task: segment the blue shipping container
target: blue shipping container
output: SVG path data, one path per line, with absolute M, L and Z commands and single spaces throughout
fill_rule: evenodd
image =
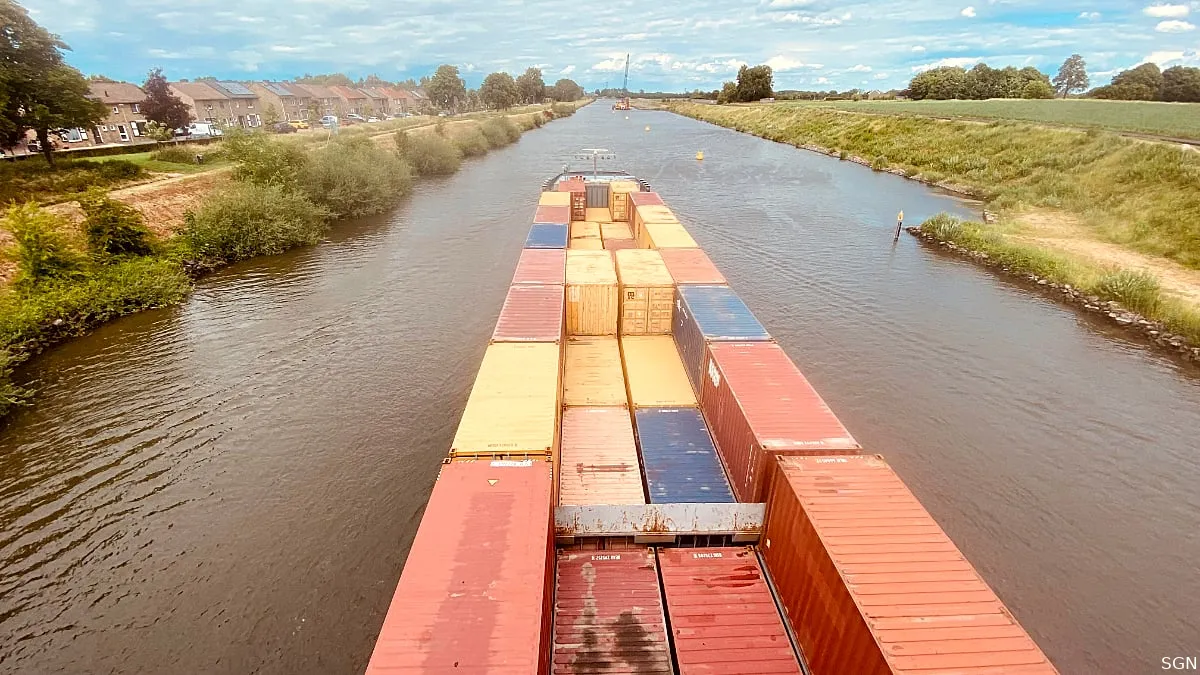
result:
M 557 249 L 566 249 L 568 242 L 568 226 L 560 224 L 534 223 L 531 228 L 524 248 Z
M 699 398 L 706 359 L 706 344 L 710 341 L 766 341 L 772 338 L 737 294 L 725 285 L 682 285 L 677 286 L 672 332 L 685 368 L 698 399 Z
M 697 408 L 641 408 L 635 414 L 637 437 L 651 503 L 730 503 L 736 501 L 717 455 L 712 441 L 702 417 Z

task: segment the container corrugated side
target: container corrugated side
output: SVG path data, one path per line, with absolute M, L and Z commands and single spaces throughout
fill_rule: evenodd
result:
M 492 342 L 556 342 L 562 338 L 564 327 L 564 287 L 560 285 L 546 285 L 518 284 L 510 287 L 492 336 Z
M 568 224 L 571 220 L 571 208 L 568 206 L 538 206 L 535 211 L 533 222 L 538 223 Z
M 620 289 L 620 313 L 619 332 L 623 335 L 665 335 L 671 333 L 674 292 L 673 281 L 658 251 L 638 249 L 617 250 L 614 254 Z
M 568 248 L 574 250 L 585 250 L 592 251 L 605 250 L 602 240 L 598 238 L 579 238 L 571 240 Z
M 594 337 L 570 337 L 566 344 L 563 387 L 563 405 L 568 406 L 627 406 L 627 396 L 618 340 L 615 336 L 598 336 Z
M 614 239 L 633 239 L 632 231 L 630 225 L 624 222 L 610 222 L 601 224 L 601 236 L 606 241 Z
M 813 675 L 877 675 L 943 673 L 1011 673 L 1052 675 L 1057 671 L 987 584 L 889 466 L 878 455 L 826 457 L 779 457 L 768 506 L 762 548 L 766 565 Z
M 613 251 L 637 248 L 636 241 L 632 239 L 612 239 L 604 240 L 604 248 L 607 250 Z
M 563 248 L 543 249 L 533 249 L 527 248 L 522 250 L 512 282 L 514 284 L 537 284 L 544 285 L 565 283 L 565 272 L 566 254 Z
M 553 592 L 552 475 L 548 462 L 479 462 L 443 464 L 425 510 L 366 670 L 367 675 L 402 672 L 486 672 L 547 673 L 552 634 L 549 622 Z
M 637 191 L 628 193 L 631 205 L 636 206 L 663 205 L 664 202 L 659 194 L 655 192 L 648 192 Z
M 650 503 L 731 503 L 735 500 L 701 415 L 696 408 L 642 408 L 635 411 L 635 427 Z
M 633 432 L 632 422 L 627 407 L 568 407 L 563 412 L 560 468 L 559 503 L 565 505 L 621 505 L 645 503 L 641 472 Z
M 560 383 L 560 343 L 495 343 L 488 346 L 452 444 L 450 457 L 465 457 L 507 455 L 545 457 L 553 454 L 557 444 Z
M 651 205 L 635 207 L 632 222 L 632 231 L 635 239 L 642 242 L 642 229 L 645 224 L 653 222 L 662 223 L 679 223 L 678 219 L 672 211 L 664 205 Z
M 568 232 L 567 225 L 563 224 L 536 223 L 531 226 L 524 248 L 549 249 L 562 249 L 567 247 L 568 239 Z
M 753 549 L 746 547 L 730 548 L 660 548 L 657 554 L 680 675 L 738 674 L 753 675 L 800 675 L 801 669 Z M 845 671 L 840 675 L 864 675 L 856 671 Z
M 676 284 L 691 284 L 722 285 L 726 284 L 726 279 L 704 251 L 699 248 L 664 248 L 659 251 Z
M 703 373 L 706 365 L 707 350 L 705 345 L 710 341 L 750 341 L 771 340 L 770 336 L 744 303 L 728 286 L 712 285 L 681 285 L 677 288 L 672 332 L 689 378 L 697 395 L 701 390 Z
M 655 557 L 652 549 L 574 552 L 558 553 L 553 669 L 556 675 L 578 675 L 582 673 L 625 673 L 669 675 L 673 673 Z
M 599 239 L 601 236 L 601 228 L 600 223 L 589 221 L 579 221 L 571 224 L 570 229 L 570 239 L 585 238 L 595 238 Z
M 567 250 L 566 278 L 567 292 L 566 307 L 567 329 L 569 335 L 613 335 L 617 333 L 618 313 L 618 286 L 614 263 L 611 251 Z
M 634 408 L 645 407 L 685 407 L 697 405 L 697 399 L 692 389 L 675 344 L 670 336 L 622 336 L 621 340 L 622 356 L 630 403 Z
M 644 222 L 639 232 L 638 245 L 642 248 L 657 249 L 680 248 L 698 248 L 697 243 L 679 222 Z
M 629 193 L 639 191 L 640 187 L 633 181 L 614 181 L 610 183 L 609 206 L 612 220 L 626 222 L 630 221 L 630 210 Z
M 861 447 L 782 349 L 773 342 L 753 342 L 743 343 L 713 342 L 708 345 L 709 354 L 700 399 L 701 407 L 738 499 L 744 502 L 765 502 L 770 481 L 767 471 L 772 466 L 771 455 L 813 455 L 858 454 Z
M 559 206 L 570 207 L 570 194 L 568 193 L 554 191 L 552 192 L 544 192 L 540 193 L 538 206 Z

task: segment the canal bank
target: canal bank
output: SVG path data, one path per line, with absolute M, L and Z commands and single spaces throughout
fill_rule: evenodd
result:
M 37 406 L 18 412 L 0 439 L 0 567 L 0 672 L 184 672 L 298 674 L 360 673 L 365 666 L 442 457 L 447 453 L 525 238 L 538 185 L 581 147 L 609 147 L 620 166 L 650 181 L 863 446 L 888 455 L 890 463 L 1064 673 L 1156 671 L 1162 654 L 1187 652 L 1199 630 L 1192 610 L 1200 595 L 1190 561 L 1200 556 L 1194 529 L 1200 509 L 1191 489 L 1200 479 L 1191 439 L 1200 435 L 1200 388 L 1187 371 L 1111 329 L 952 257 L 932 255 L 908 237 L 891 246 L 897 210 L 918 221 L 944 211 L 969 216 L 974 210 L 913 182 L 662 112 L 614 114 L 601 102 L 439 180 L 423 181 L 394 213 L 340 224 L 322 244 L 231 266 L 205 278 L 181 305 L 124 317 L 47 351 L 27 372 L 40 391 Z

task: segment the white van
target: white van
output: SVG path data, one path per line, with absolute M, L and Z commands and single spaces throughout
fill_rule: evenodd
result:
M 187 128 L 187 135 L 191 137 L 203 138 L 204 137 L 218 137 L 223 135 L 223 131 L 213 124 L 201 122 L 192 122 Z

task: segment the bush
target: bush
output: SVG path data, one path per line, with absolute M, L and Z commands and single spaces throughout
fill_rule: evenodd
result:
M 507 115 L 486 120 L 481 126 L 481 131 L 486 138 L 490 147 L 497 148 L 505 146 L 519 140 L 522 131 L 515 122 Z
M 331 215 L 338 218 L 363 216 L 384 211 L 410 192 L 412 185 L 412 169 L 408 162 L 397 154 L 381 149 L 364 136 L 355 139 L 335 142 L 312 153 L 299 177 L 299 186 L 311 201 L 327 209 Z
M 461 165 L 462 154 L 456 145 L 439 135 L 427 133 L 416 133 L 409 136 L 403 156 L 407 159 L 417 174 L 422 176 L 439 175 L 449 175 L 455 173 Z
M 94 186 L 104 187 L 147 175 L 143 168 L 126 160 L 94 161 L 64 158 L 57 161 L 57 169 L 51 169 L 43 157 L 32 157 L 19 161 L 0 161 L 0 203 L 31 200 L 48 201 L 69 198 Z
M 12 371 L 11 365 L 12 361 L 7 350 L 0 349 L 0 418 L 2 418 L 15 407 L 22 405 L 26 402 L 31 392 L 13 383 L 10 378 Z
M 1118 302 L 1127 308 L 1146 315 L 1153 314 L 1158 308 L 1161 301 L 1161 292 L 1158 280 L 1147 272 L 1124 270 L 1112 270 L 1103 275 L 1092 289 L 1097 295 Z
M 236 179 L 261 185 L 278 185 L 293 188 L 308 159 L 304 150 L 296 143 L 288 143 L 262 133 L 252 133 L 234 130 L 228 133 L 223 142 L 223 152 L 226 157 L 237 163 L 234 175 Z
M 478 157 L 486 154 L 490 148 L 489 142 L 477 124 L 471 123 L 454 134 L 453 141 L 464 157 Z
M 2 224 L 14 236 L 15 244 L 11 252 L 19 268 L 15 282 L 23 286 L 34 286 L 51 279 L 72 277 L 81 273 L 85 261 L 82 255 L 73 247 L 66 233 L 67 223 L 63 218 L 39 208 L 33 201 L 10 207 Z
M 328 212 L 301 194 L 278 185 L 264 185 L 246 183 L 232 185 L 229 189 L 216 194 L 197 211 L 185 213 L 185 225 L 179 236 L 185 248 L 184 255 L 199 269 L 210 269 L 220 265 L 256 256 L 277 254 L 293 247 L 316 244 L 325 233 Z
M 198 154 L 208 154 L 204 151 L 203 146 L 179 145 L 169 145 L 162 147 L 151 153 L 150 159 L 156 161 L 184 164 L 191 164 L 195 162 L 195 156 Z
M 102 259 L 108 256 L 133 255 L 138 256 L 147 255 L 153 252 L 151 233 L 144 223 L 141 213 L 127 205 L 110 199 L 105 191 L 99 188 L 92 188 L 79 201 L 85 216 L 84 227 L 89 249 L 94 257 Z
M 573 115 L 575 112 L 575 107 L 565 103 L 554 103 L 551 109 L 555 117 L 567 117 Z

